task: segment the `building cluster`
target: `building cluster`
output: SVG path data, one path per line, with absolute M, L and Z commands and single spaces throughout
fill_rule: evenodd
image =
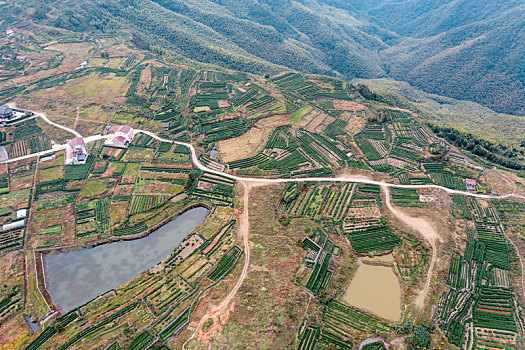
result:
M 27 60 L 27 57 L 22 55 L 7 54 L 3 54 L 5 55 L 2 55 L 2 60 L 8 61 L 12 61 L 14 60 L 18 61 L 23 62 Z
M 465 181 L 466 189 L 469 191 L 476 191 L 476 184 L 477 184 L 476 180 L 467 178 Z
M 134 129 L 126 125 L 122 125 L 120 126 L 109 126 L 105 129 L 109 136 L 106 139 L 104 143 L 105 146 L 120 148 L 127 148 L 134 139 L 135 133 Z M 88 157 L 88 150 L 82 137 L 76 137 L 69 141 L 66 147 L 65 158 L 65 164 L 70 165 L 85 164 Z

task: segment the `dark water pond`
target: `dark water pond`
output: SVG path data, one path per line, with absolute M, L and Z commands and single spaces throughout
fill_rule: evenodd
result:
M 115 242 L 102 245 L 93 248 L 61 253 L 47 254 L 43 256 L 46 285 L 54 300 L 64 313 L 71 310 L 112 289 L 136 277 L 139 273 L 152 267 L 169 256 L 176 246 L 203 221 L 209 211 L 204 208 L 194 208 L 182 214 L 172 221 L 145 237 L 130 241 Z

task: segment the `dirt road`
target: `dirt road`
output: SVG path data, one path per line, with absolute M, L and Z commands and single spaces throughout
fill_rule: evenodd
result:
M 422 237 L 428 241 L 432 249 L 432 257 L 424 288 L 419 293 L 415 301 L 417 306 L 423 307 L 425 299 L 429 289 L 436 259 L 437 258 L 436 241 L 442 241 L 437 232 L 429 222 L 423 218 L 419 217 L 413 217 L 407 214 L 398 208 L 393 206 L 390 199 L 390 190 L 388 186 L 382 186 L 382 188 L 385 193 L 386 198 L 385 200 L 387 207 L 392 214 L 412 229 L 420 233 Z
M 239 218 L 238 225 L 238 233 L 243 242 L 244 256 L 244 262 L 242 271 L 234 286 L 228 295 L 223 299 L 219 305 L 212 307 L 210 311 L 202 317 L 191 337 L 184 343 L 183 348 L 184 349 L 186 344 L 197 336 L 205 322 L 210 318 L 214 319 L 214 323 L 220 322 L 219 317 L 222 313 L 227 312 L 230 304 L 240 288 L 247 275 L 250 262 L 249 233 L 250 232 L 249 211 L 249 196 L 252 188 L 259 185 L 249 183 L 243 183 L 244 194 L 243 195 L 243 211 Z
M 248 211 L 249 195 L 251 187 L 290 182 L 347 182 L 373 184 L 381 186 L 386 195 L 386 205 L 391 212 L 409 227 L 418 232 L 428 241 L 432 248 L 432 258 L 425 285 L 416 300 L 416 305 L 423 306 L 428 291 L 437 255 L 435 243 L 439 240 L 438 234 L 429 222 L 422 218 L 411 217 L 398 208 L 394 207 L 390 202 L 390 188 L 429 188 L 438 189 L 451 194 L 460 194 L 485 199 L 502 199 L 511 197 L 525 199 L 523 196 L 512 193 L 500 196 L 486 195 L 452 189 L 432 184 L 420 185 L 404 185 L 372 180 L 361 176 L 323 177 L 286 179 L 278 178 L 254 178 L 238 176 L 207 168 L 199 160 L 195 149 L 192 144 L 162 138 L 152 132 L 145 130 L 136 129 L 136 133 L 143 133 L 160 141 L 173 143 L 186 146 L 190 149 L 192 162 L 197 168 L 208 172 L 236 180 L 244 186 L 245 192 L 243 197 L 244 209 L 239 221 L 239 233 L 244 243 L 245 260 L 242 272 L 233 289 L 224 300 L 201 319 L 196 330 L 190 340 L 198 333 L 207 319 L 211 317 L 217 319 L 218 315 L 225 311 L 237 292 L 246 276 L 248 270 L 250 257 L 249 244 L 249 220 Z M 51 121 L 43 113 L 33 112 L 47 123 L 80 137 L 80 134 L 74 130 Z M 33 157 L 50 153 L 56 150 L 63 149 L 66 145 L 55 145 L 53 150 L 47 151 L 9 160 L 7 162 L 15 161 L 19 159 Z M 95 135 L 86 138 L 85 142 L 92 142 L 109 136 Z
M 188 147 L 191 153 L 192 162 L 198 169 L 222 176 L 225 176 L 240 182 L 249 182 L 257 184 L 270 184 L 275 183 L 298 182 L 346 182 L 363 183 L 382 186 L 380 187 L 410 188 L 415 189 L 424 188 L 441 190 L 451 194 L 462 194 L 483 199 L 502 199 L 512 197 L 525 199 L 525 197 L 511 193 L 506 195 L 498 196 L 479 194 L 466 191 L 456 190 L 441 186 L 432 184 L 418 185 L 406 185 L 389 183 L 381 181 L 375 181 L 359 175 L 355 176 L 327 177 L 292 178 L 293 179 L 273 178 L 258 178 L 244 177 L 230 174 L 208 168 L 199 161 L 195 148 L 191 144 L 162 138 L 152 132 L 145 130 L 136 129 L 135 131 L 146 134 L 162 142 L 171 142 Z
M 39 112 L 28 110 L 23 110 L 25 111 L 33 113 L 35 116 L 39 117 L 45 122 L 48 124 L 66 131 L 76 136 L 77 137 L 82 137 L 82 135 L 75 130 L 59 124 L 54 122 L 47 118 L 46 114 Z M 12 108 L 16 109 L 17 107 L 15 103 L 8 103 L 8 106 Z

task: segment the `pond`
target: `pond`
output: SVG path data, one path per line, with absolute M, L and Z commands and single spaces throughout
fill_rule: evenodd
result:
M 343 295 L 343 300 L 350 305 L 370 311 L 375 314 L 388 320 L 397 321 L 401 320 L 401 287 L 398 279 L 392 267 L 383 265 L 375 265 L 366 263 L 365 260 L 384 263 L 390 263 L 394 261 L 390 256 L 372 258 L 358 258 L 358 267 L 354 277 Z
M 154 266 L 169 256 L 177 245 L 203 221 L 209 211 L 205 208 L 199 207 L 187 211 L 149 235 L 135 240 L 113 242 L 92 248 L 51 254 L 44 254 L 43 259 L 47 289 L 63 312 L 67 312 L 116 287 L 134 278 L 140 273 Z

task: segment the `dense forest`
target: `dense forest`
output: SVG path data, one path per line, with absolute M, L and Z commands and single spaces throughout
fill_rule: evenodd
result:
M 45 2 L 29 0 L 7 3 L 15 17 L 21 5 L 34 10 L 33 19 L 50 25 L 77 31 L 93 30 L 108 32 L 126 30 L 144 38 L 152 49 L 160 48 L 194 60 L 211 63 L 234 69 L 257 73 L 272 73 L 289 68 L 309 73 L 318 73 L 336 76 L 347 79 L 389 77 L 406 81 L 426 91 L 465 100 L 472 100 L 501 112 L 525 116 L 525 60 L 521 59 L 525 48 L 525 8 L 519 0 L 501 2 L 493 0 L 472 3 L 468 0 L 423 1 L 375 0 L 360 1 L 326 0 L 119 0 L 82 2 L 77 0 L 57 0 Z M 7 14 L 10 9 L 1 9 Z
M 515 170 L 521 170 L 525 169 L 525 152 L 522 147 L 525 147 L 525 141 L 522 142 L 520 150 L 515 147 L 510 147 L 500 144 L 478 138 L 469 133 L 462 132 L 452 128 L 438 126 L 438 125 L 429 123 L 428 125 L 436 135 L 445 139 L 456 146 L 466 150 L 491 162 Z

